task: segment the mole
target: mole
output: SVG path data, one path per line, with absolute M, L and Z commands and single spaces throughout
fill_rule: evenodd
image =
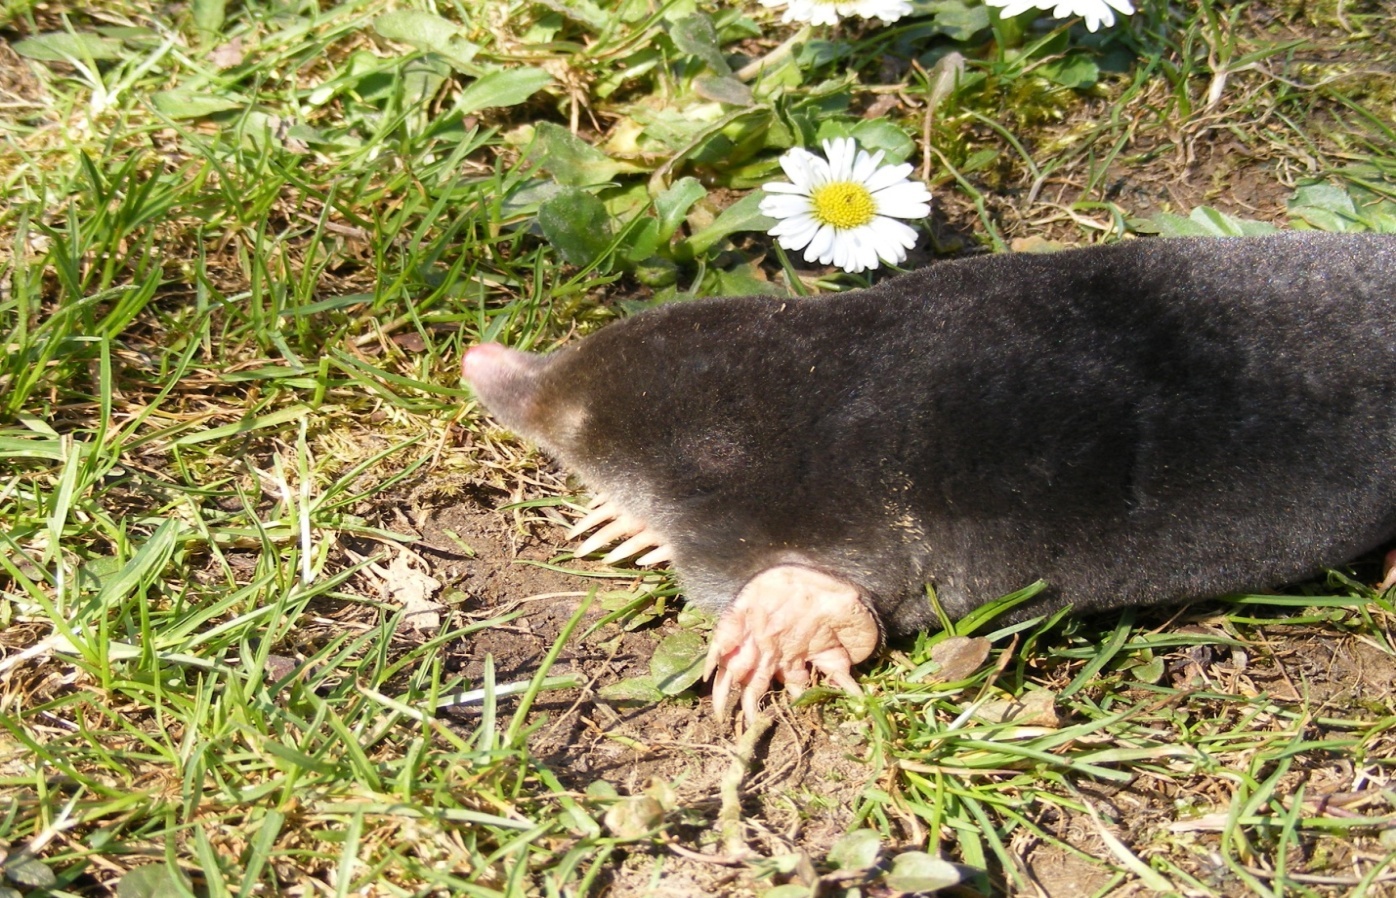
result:
M 849 692 L 860 692 L 851 670 L 885 641 L 939 625 L 928 589 L 952 619 L 1040 579 L 1047 588 L 1004 619 L 1018 620 L 1069 606 L 1081 612 L 1170 603 L 1275 587 L 1346 562 L 1396 537 L 1396 236 L 1286 232 L 1257 238 L 1143 239 L 1047 254 L 999 254 L 945 261 L 842 294 L 813 298 L 729 297 L 674 302 L 641 312 L 546 355 L 477 344 L 463 358 L 463 376 L 496 420 L 535 442 L 582 478 L 596 500 L 570 535 L 593 531 L 578 556 L 615 544 L 605 561 L 671 562 L 688 601 L 719 616 L 707 661 L 716 713 L 724 717 L 735 689 L 748 721 L 775 680 L 797 695 L 816 672 Z

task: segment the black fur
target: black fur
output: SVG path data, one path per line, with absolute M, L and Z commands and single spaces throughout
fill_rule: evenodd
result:
M 936 624 L 923 590 L 928 581 L 954 617 L 1042 577 L 1050 586 L 1022 616 L 1070 603 L 1080 609 L 1161 603 L 1275 586 L 1355 557 L 1396 535 L 1396 237 L 1291 233 L 1255 239 L 1147 240 L 1048 255 L 1001 255 L 941 263 L 858 292 L 813 299 L 721 298 L 668 305 L 619 323 L 547 358 L 530 393 L 497 414 L 556 453 L 591 484 L 645 517 L 675 546 L 675 563 L 692 601 L 720 611 L 750 577 L 772 565 L 794 560 L 857 583 L 889 632 L 905 633 Z

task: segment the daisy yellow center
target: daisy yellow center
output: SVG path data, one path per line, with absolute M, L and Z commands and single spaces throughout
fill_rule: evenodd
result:
M 870 223 L 876 215 L 876 203 L 872 195 L 862 184 L 845 181 L 835 181 L 816 188 L 810 194 L 814 217 L 822 224 L 827 224 L 839 230 L 852 230 Z

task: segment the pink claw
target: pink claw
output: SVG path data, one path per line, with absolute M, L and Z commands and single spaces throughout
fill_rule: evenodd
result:
M 713 689 L 714 714 L 725 718 L 733 689 L 740 686 L 742 711 L 749 725 L 755 722 L 759 699 L 778 678 L 792 696 L 798 696 L 811 681 L 811 670 L 817 671 L 845 691 L 859 696 L 863 693 L 852 673 L 852 667 L 872 654 L 881 638 L 878 623 L 854 585 L 810 568 L 797 565 L 781 565 L 765 571 L 750 580 L 721 619 L 712 639 L 705 667 L 705 677 L 716 673 Z

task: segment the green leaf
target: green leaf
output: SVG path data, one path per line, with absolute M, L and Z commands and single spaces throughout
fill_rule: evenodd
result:
M 745 263 L 728 270 L 717 270 L 712 273 L 712 279 L 706 288 L 709 295 L 732 296 L 767 295 L 784 296 L 788 294 L 784 289 L 761 276 L 759 270 L 751 263 Z
M 373 22 L 374 29 L 385 38 L 407 44 L 423 51 L 438 53 L 459 70 L 469 73 L 473 71 L 469 64 L 481 47 L 463 38 L 458 25 L 442 17 L 431 13 L 414 10 L 400 10 L 379 15 Z
M 637 167 L 612 160 L 609 156 L 574 135 L 562 126 L 549 122 L 541 122 L 536 126 L 534 141 L 530 156 L 560 183 L 571 186 L 585 186 L 603 184 L 611 180 L 617 173 L 640 171 Z
M 539 4 L 587 27 L 594 32 L 599 33 L 612 27 L 613 15 L 589 0 L 538 0 Z
M 798 883 L 790 883 L 778 886 L 761 893 L 761 898 L 815 898 L 819 893 L 819 887 Z
M 1317 183 L 1300 186 L 1288 203 L 1291 208 L 1304 206 L 1327 210 L 1339 214 L 1353 216 L 1357 214 L 1356 205 L 1348 192 L 1334 185 L 1327 183 Z
M 915 151 L 916 147 L 915 143 L 902 128 L 886 120 L 861 121 L 851 129 L 849 135 L 857 141 L 860 147 L 870 152 L 880 150 L 884 152 L 884 164 L 898 164 L 906 161 Z
M 23 850 L 11 854 L 4 859 L 3 870 L 5 878 L 22 886 L 37 888 L 47 888 L 56 884 L 57 880 L 55 875 L 43 862 Z
M 1137 666 L 1132 671 L 1134 678 L 1143 683 L 1155 684 L 1161 681 L 1166 671 L 1163 657 L 1156 657 L 1145 663 Z
M 161 113 L 173 119 L 184 119 L 199 118 L 236 109 L 242 108 L 244 104 L 229 97 L 180 89 L 173 89 L 156 92 L 151 98 L 152 105 Z
M 1166 237 L 1203 236 L 1207 237 L 1261 235 L 1275 232 L 1279 229 L 1268 223 L 1235 218 L 1210 207 L 1198 207 L 1186 218 L 1170 213 L 1160 213 L 1149 220 L 1157 227 L 1159 235 Z
M 181 448 L 205 442 L 237 436 L 268 427 L 275 427 L 303 417 L 311 411 L 306 405 L 294 405 L 261 416 L 247 417 L 240 421 L 188 434 L 174 441 L 173 445 Z
M 604 685 L 598 691 L 598 695 L 605 700 L 614 701 L 657 703 L 663 700 L 664 696 L 649 675 L 622 680 L 618 682 Z
M 116 894 L 118 898 L 165 898 L 172 895 L 185 895 L 192 894 L 192 888 L 189 880 L 182 871 L 164 864 L 154 863 L 134 867 L 123 874 L 117 884 Z
M 0 436 L 0 456 L 7 459 L 32 458 L 60 461 L 67 455 L 60 439 L 38 439 L 28 436 Z
M 923 9 L 933 14 L 935 24 L 942 34 L 957 42 L 968 42 L 978 33 L 990 28 L 990 19 L 987 5 L 980 3 L 969 5 L 961 0 L 939 0 L 939 2 L 916 3 L 917 13 Z
M 849 833 L 840 838 L 831 848 L 828 855 L 828 862 L 837 869 L 853 871 L 867 870 L 876 865 L 881 851 L 881 836 L 873 829 L 860 829 Z
M 669 34 L 680 51 L 697 57 L 716 73 L 724 76 L 730 74 L 731 70 L 721 52 L 718 35 L 710 17 L 702 13 L 697 13 L 671 23 Z
M 660 223 L 659 236 L 662 241 L 670 240 L 684 220 L 693 204 L 707 195 L 707 191 L 698 179 L 691 177 L 684 177 L 673 183 L 655 199 L 654 204 Z
M 1096 62 L 1083 53 L 1070 53 L 1064 57 L 1047 62 L 1037 70 L 1049 80 L 1064 87 L 1078 89 L 1089 87 L 1095 84 L 1099 78 L 1099 68 Z
M 1363 231 L 1368 229 L 1352 197 L 1347 191 L 1328 183 L 1319 183 L 1301 186 L 1287 204 L 1289 215 L 1300 219 L 1315 228 L 1326 231 L 1337 232 Z
M 114 60 L 123 58 L 125 54 L 121 41 L 88 33 L 49 32 L 19 41 L 11 46 L 15 52 L 24 57 L 37 60 L 66 62 L 72 59 L 85 60 Z
M 217 36 L 221 31 L 225 20 L 226 0 L 192 0 L 191 7 L 194 24 L 197 30 L 209 37 Z
M 521 67 L 487 73 L 476 80 L 463 90 L 457 101 L 457 109 L 465 115 L 483 109 L 513 106 L 524 102 L 540 90 L 553 82 L 552 76 L 541 69 L 533 67 Z
M 695 255 L 701 255 L 718 242 L 734 233 L 754 230 L 765 231 L 776 225 L 776 220 L 759 212 L 759 204 L 764 197 L 764 191 L 757 190 L 752 192 L 727 208 L 707 227 L 690 237 L 687 243 Z
M 706 642 L 700 634 L 691 630 L 682 630 L 665 638 L 656 649 L 650 664 L 653 681 L 659 690 L 667 696 L 673 696 L 685 691 L 701 679 L 707 652 Z
M 623 234 L 621 244 L 626 262 L 632 266 L 648 260 L 655 256 L 660 246 L 659 223 L 654 217 L 642 216 L 629 223 Z
M 611 244 L 610 217 L 603 203 L 593 195 L 576 187 L 560 192 L 539 206 L 538 221 L 545 237 L 559 252 L 568 263 L 579 266 L 591 265 Z
M 965 879 L 965 873 L 960 867 L 929 854 L 917 851 L 907 851 L 894 858 L 892 869 L 885 879 L 886 885 L 892 889 L 904 892 L 932 892 L 958 884 Z
M 718 77 L 705 76 L 695 79 L 693 91 L 705 99 L 736 106 L 750 106 L 755 102 L 751 87 L 733 77 L 727 76 Z

